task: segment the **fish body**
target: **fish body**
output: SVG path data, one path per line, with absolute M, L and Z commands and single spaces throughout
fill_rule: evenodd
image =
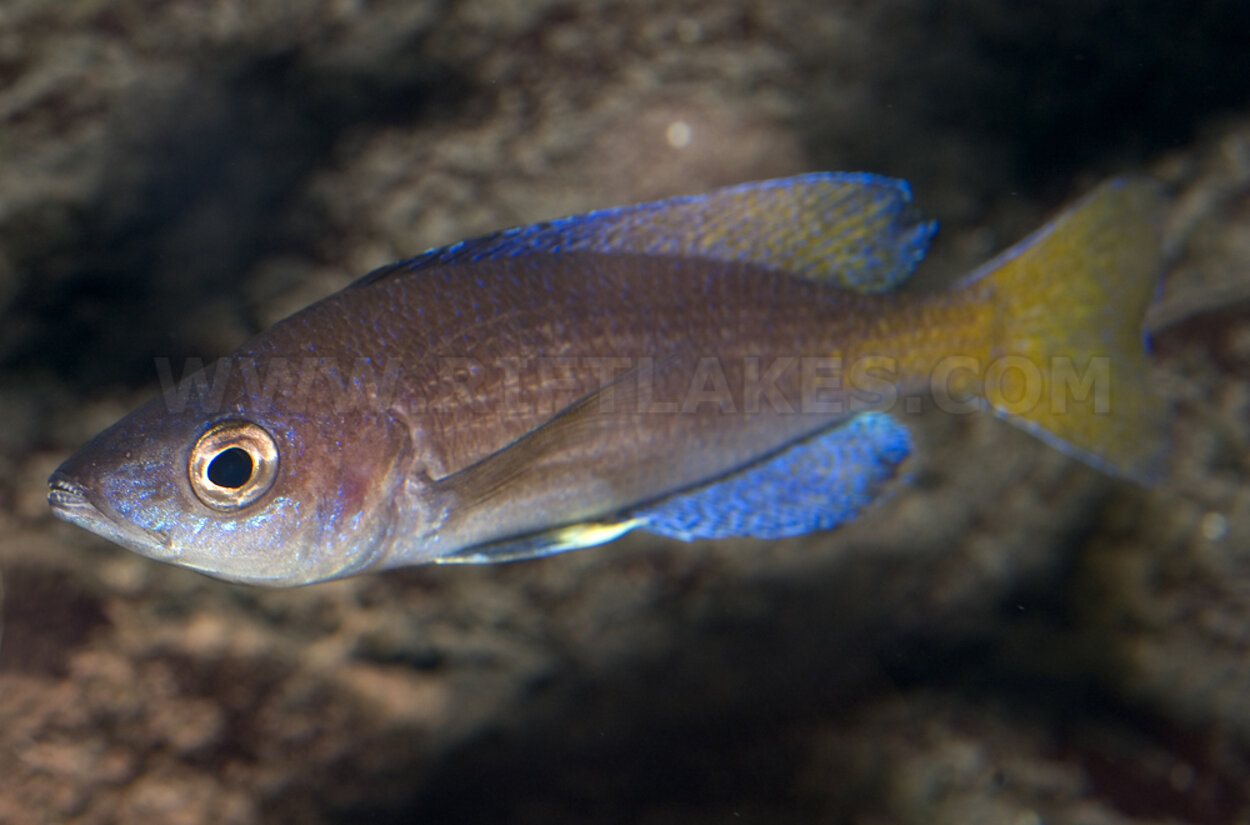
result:
M 279 323 L 100 434 L 52 475 L 50 500 L 56 514 L 145 555 L 239 582 L 291 585 L 423 562 L 486 562 L 538 556 L 601 543 L 634 528 L 682 538 L 791 535 L 837 526 L 870 503 L 911 449 L 905 419 L 914 399 L 991 408 L 1104 470 L 1133 478 L 1148 477 L 1157 459 L 1159 407 L 1145 390 L 1141 324 L 1157 268 L 1157 190 L 1145 181 L 1112 181 L 952 289 L 924 294 L 895 290 L 922 257 L 936 226 L 916 217 L 906 183 L 867 175 L 820 174 L 734 187 L 701 196 L 597 212 L 466 241 L 379 270 Z

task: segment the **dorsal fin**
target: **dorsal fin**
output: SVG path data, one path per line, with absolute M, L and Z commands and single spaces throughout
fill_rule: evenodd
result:
M 744 184 L 704 194 L 607 209 L 512 229 L 436 249 L 368 274 L 358 284 L 430 267 L 532 255 L 586 252 L 702 257 L 716 260 L 751 263 L 863 293 L 886 292 L 905 280 L 926 252 L 937 223 L 920 220 L 911 203 L 911 190 L 905 181 L 861 173 L 816 173 Z

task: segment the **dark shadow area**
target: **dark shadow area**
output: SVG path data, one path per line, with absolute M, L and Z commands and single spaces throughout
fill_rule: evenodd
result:
M 377 823 L 576 822 L 623 823 L 652 820 L 659 812 L 696 811 L 702 821 L 753 814 L 758 822 L 813 822 L 829 809 L 795 785 L 811 766 L 814 731 L 854 719 L 860 706 L 913 688 L 938 689 L 1018 707 L 1021 717 L 1060 716 L 1089 690 L 1088 677 L 1078 674 L 1073 682 L 1054 675 L 1041 684 L 1003 652 L 1023 630 L 1015 596 L 975 621 L 987 630 L 969 638 L 966 616 L 934 620 L 927 629 L 899 628 L 891 614 L 899 593 L 882 597 L 877 610 L 869 606 L 872 578 L 889 578 L 888 565 L 867 563 L 802 580 L 741 582 L 746 593 L 728 592 L 710 620 L 681 615 L 679 603 L 661 607 L 674 613 L 659 620 L 682 636 L 662 659 L 631 658 L 604 674 L 569 660 L 555 669 L 559 677 L 536 685 L 515 710 L 498 715 L 515 723 L 493 728 L 449 755 L 418 780 L 422 789 L 413 800 L 391 806 L 374 804 L 341 810 L 336 821 Z M 1050 631 L 1050 655 L 1063 656 L 1061 633 Z M 733 608 L 741 599 L 761 606 L 746 616 Z M 1050 578 L 1035 585 L 1039 592 L 1063 588 Z M 1038 608 L 1049 620 L 1054 607 Z M 976 685 L 960 684 L 976 673 Z
M 607 673 L 567 660 L 499 719 L 507 720 L 449 754 L 420 778 L 418 795 L 404 803 L 356 806 L 338 811 L 337 822 L 539 823 L 668 821 L 675 811 L 689 811 L 703 821 L 811 822 L 828 815 L 828 799 L 815 799 L 799 778 L 836 766 L 813 756 L 815 744 L 882 702 L 914 694 L 948 698 L 957 714 L 1010 720 L 1022 730 L 1046 731 L 1046 746 L 1055 759 L 1080 765 L 1089 775 L 1089 793 L 1130 817 L 1168 816 L 1194 824 L 1227 821 L 1247 804 L 1246 792 L 1210 733 L 1184 728 L 1114 694 L 1104 682 L 1119 666 L 1115 650 L 1090 635 L 1075 588 L 1081 578 L 1077 553 L 1040 575 L 1026 578 L 978 615 L 934 615 L 923 624 L 900 624 L 896 617 L 908 598 L 891 587 L 891 565 L 874 562 L 835 565 L 807 579 L 745 582 L 720 596 L 710 619 L 681 614 L 679 604 L 661 605 L 663 623 L 681 636 L 661 659 L 627 658 Z M 881 814 L 869 789 L 847 786 L 845 815 Z M 1088 546 L 1099 523 L 1091 518 L 1056 540 L 1056 550 Z M 1195 770 L 1193 787 L 1177 787 L 1166 774 L 1179 761 Z M 733 608 L 744 598 L 757 606 L 748 615 Z
M 1054 617 L 1021 619 L 1014 598 L 1000 607 L 996 629 L 976 638 L 943 634 L 943 628 L 887 639 L 888 633 L 835 631 L 835 647 L 809 634 L 793 646 L 764 628 L 736 627 L 720 638 L 692 638 L 672 661 L 639 663 L 636 669 L 596 676 L 565 667 L 558 685 L 539 687 L 515 727 L 494 730 L 454 752 L 420 780 L 425 791 L 406 805 L 353 807 L 339 811 L 338 822 L 404 823 L 551 822 L 631 823 L 689 810 L 700 821 L 746 819 L 779 823 L 811 822 L 828 815 L 827 800 L 812 798 L 795 782 L 813 769 L 811 749 L 817 730 L 835 730 L 881 696 L 918 689 L 969 708 L 989 708 L 1021 725 L 1049 730 L 1054 757 L 1083 766 L 1091 780 L 1089 793 L 1130 817 L 1166 815 L 1201 825 L 1226 821 L 1246 806 L 1246 793 L 1202 732 L 1186 730 L 1111 696 L 1071 658 L 1082 654 Z M 783 622 L 813 605 L 815 591 L 786 593 L 777 603 Z M 1161 769 L 1181 760 L 1196 771 L 1195 788 L 1176 788 Z M 865 797 L 863 812 L 878 815 L 879 800 Z M 848 816 L 861 804 L 849 801 Z
M 960 0 L 922 4 L 880 5 L 874 27 L 882 45 L 872 104 L 880 107 L 880 128 L 854 138 L 855 152 L 869 168 L 884 168 L 919 177 L 924 165 L 942 161 L 938 142 L 931 145 L 930 157 L 907 159 L 918 140 L 952 135 L 966 144 L 988 146 L 1004 153 L 1010 179 L 993 183 L 1003 187 L 1035 187 L 1049 181 L 1061 186 L 1069 173 L 1088 166 L 1111 172 L 1186 143 L 1201 121 L 1221 111 L 1236 109 L 1250 101 L 1250 51 L 1244 45 L 1250 27 L 1250 5 L 1238 0 L 1168 0 L 1008 3 Z M 806 139 L 814 158 L 823 157 L 839 124 L 814 120 Z
M 345 131 L 372 124 L 410 123 L 436 115 L 461 98 L 462 84 L 452 71 L 423 59 L 417 42 L 396 58 L 336 72 L 306 65 L 295 53 L 243 60 L 227 55 L 171 90 L 137 90 L 110 117 L 110 163 L 94 204 L 78 213 L 34 219 L 37 225 L 63 228 L 55 240 L 26 232 L 18 220 L 5 240 L 19 270 L 28 274 L 9 314 L 18 321 L 0 333 L 0 370 L 52 370 L 84 388 L 151 381 L 153 354 L 179 359 L 192 354 L 179 329 L 209 301 L 242 304 L 239 286 L 251 264 L 264 255 L 289 249 L 308 255 L 308 238 L 317 236 L 316 216 L 301 215 L 302 226 L 285 211 L 291 195 L 312 169 L 325 160 Z
M 687 809 L 704 817 L 732 817 L 736 809 L 792 811 L 796 818 L 770 821 L 806 821 L 817 813 L 794 796 L 793 782 L 805 759 L 805 741 L 786 730 L 818 716 L 821 707 L 852 707 L 862 696 L 893 689 L 871 651 L 880 631 L 856 623 L 828 590 L 781 587 L 763 597 L 771 606 L 765 619 L 726 616 L 701 626 L 671 615 L 673 632 L 686 636 L 662 659 L 627 659 L 609 673 L 592 673 L 576 660 L 560 663 L 555 678 L 533 685 L 514 711 L 498 714 L 516 723 L 491 729 L 449 755 L 418 780 L 424 792 L 415 799 L 390 806 L 375 803 L 341 810 L 335 821 L 380 823 L 577 822 L 622 823 L 642 821 L 657 810 Z

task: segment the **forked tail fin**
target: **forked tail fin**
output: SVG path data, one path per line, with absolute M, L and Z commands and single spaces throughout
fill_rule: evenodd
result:
M 1163 433 L 1164 405 L 1147 387 L 1148 364 L 1142 318 L 1155 293 L 1160 264 L 1160 226 L 1162 196 L 1156 183 L 1142 179 L 1115 179 L 1104 184 L 1032 235 L 967 278 L 991 290 L 995 308 L 994 359 L 985 375 L 984 396 L 992 409 L 1056 446 L 1110 473 L 1147 482 L 1159 471 L 1165 444 Z

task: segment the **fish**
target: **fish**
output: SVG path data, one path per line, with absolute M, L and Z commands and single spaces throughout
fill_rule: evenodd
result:
M 91 440 L 62 464 L 48 481 L 54 515 L 145 556 L 234 582 L 287 587 L 411 565 L 508 562 L 599 545 L 636 530 L 676 539 L 785 538 L 849 523 L 905 479 L 904 464 L 915 448 L 908 416 L 987 410 L 1108 474 L 1145 484 L 1157 476 L 1164 455 L 1163 406 L 1148 386 L 1148 350 L 1141 323 L 1159 281 L 1161 191 L 1150 179 L 1123 176 L 1099 186 L 1030 236 L 944 289 L 922 291 L 906 286 L 938 228 L 918 212 L 907 182 L 873 174 L 823 172 L 757 182 L 533 224 L 438 248 L 377 270 L 261 332 L 229 355 L 166 383 L 161 394 Z

